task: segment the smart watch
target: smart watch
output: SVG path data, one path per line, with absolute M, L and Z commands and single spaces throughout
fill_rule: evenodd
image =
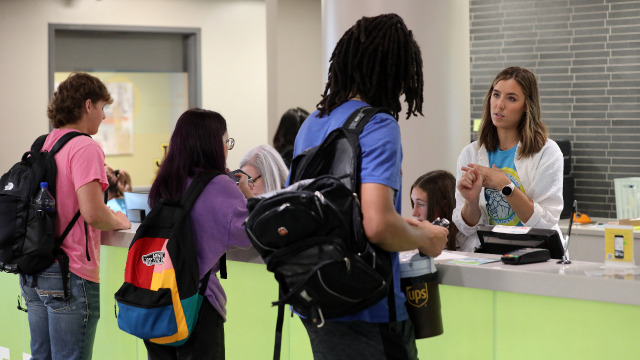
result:
M 503 196 L 507 197 L 511 195 L 513 192 L 515 188 L 515 186 L 511 181 L 509 184 L 502 187 L 501 192 L 503 195 Z

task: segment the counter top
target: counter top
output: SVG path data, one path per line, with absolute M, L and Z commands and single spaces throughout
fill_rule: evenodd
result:
M 605 227 L 608 225 L 617 225 L 617 219 L 597 218 L 592 218 L 592 223 L 588 224 L 583 224 L 573 223 L 572 228 L 569 245 L 569 251 L 570 259 L 593 262 L 605 262 Z M 634 263 L 640 264 L 640 232 L 633 230 L 634 246 Z M 564 235 L 566 235 L 569 227 L 569 219 L 563 219 L 559 221 L 559 226 Z
M 103 245 L 128 248 L 130 245 L 140 224 L 133 222 L 131 228 L 126 230 L 108 231 L 101 231 L 101 244 Z M 264 264 L 262 259 L 255 249 L 252 247 L 248 249 L 239 248 L 227 252 L 227 260 L 246 262 L 251 263 Z
M 571 236 L 576 235 L 604 235 L 605 225 L 618 225 L 617 219 L 603 218 L 591 218 L 592 222 L 588 224 L 580 224 L 573 221 L 572 227 Z M 561 219 L 558 224 L 563 234 L 566 235 L 568 230 L 569 224 L 569 219 Z M 634 239 L 640 239 L 640 233 L 634 231 Z
M 447 285 L 501 291 L 537 295 L 635 305 L 640 306 L 640 268 L 636 267 L 631 269 L 605 268 L 603 263 L 580 261 L 574 261 L 568 265 L 560 265 L 553 259 L 543 263 L 520 265 L 506 265 L 499 261 L 480 265 L 456 264 L 451 262 L 460 258 L 484 258 L 499 259 L 498 255 L 474 253 L 454 252 L 445 251 L 436 260 L 440 284 Z M 140 223 L 133 223 L 132 229 L 117 231 L 102 231 L 102 245 L 128 248 Z M 227 253 L 227 260 L 262 264 L 264 263 L 254 248 L 233 250 Z
M 450 252 L 445 252 L 435 260 L 439 275 L 440 284 L 492 290 L 537 295 L 635 305 L 640 306 L 640 268 L 625 269 L 606 267 L 601 263 L 574 261 L 570 264 L 566 265 L 557 264 L 557 260 L 553 259 L 546 262 L 522 265 L 506 265 L 500 261 L 478 265 L 471 265 L 452 263 L 453 259 L 449 256 Z M 462 257 L 499 259 L 500 255 L 454 252 L 453 256 Z

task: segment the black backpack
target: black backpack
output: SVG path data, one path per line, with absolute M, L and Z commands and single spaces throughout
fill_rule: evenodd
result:
M 41 182 L 48 182 L 49 191 L 55 198 L 57 168 L 54 156 L 68 141 L 77 136 L 90 136 L 87 134 L 74 131 L 63 135 L 56 143 L 50 151 L 40 151 L 48 135 L 43 135 L 37 138 L 30 150 L 23 154 L 21 161 L 17 163 L 6 173 L 0 179 L 0 270 L 11 273 L 32 274 L 38 273 L 52 264 L 54 260 L 58 260 L 62 269 L 63 279 L 68 273 L 68 258 L 60 248 L 62 242 L 80 216 L 79 210 L 58 239 L 54 237 L 55 212 L 38 212 L 30 201 L 39 192 Z M 68 297 L 67 281 L 64 282 L 65 297 Z
M 212 170 L 203 172 L 197 175 L 179 202 L 160 200 L 144 219 L 137 230 L 128 252 L 123 284 L 114 296 L 119 308 L 117 319 L 119 328 L 130 334 L 157 344 L 176 346 L 185 344 L 195 327 L 199 312 L 212 270 L 207 271 L 200 286 L 199 268 L 196 250 L 193 240 L 190 213 L 198 197 L 210 181 L 222 172 Z M 226 279 L 226 253 L 220 260 L 220 269 L 221 277 Z
M 245 227 L 251 241 L 279 283 L 279 299 L 272 304 L 279 306 L 274 357 L 279 359 L 284 304 L 290 304 L 296 312 L 309 319 L 320 328 L 324 324 L 324 320 L 349 315 L 373 305 L 388 295 L 391 319 L 395 319 L 395 307 L 392 280 L 392 270 L 390 254 L 369 243 L 364 233 L 359 197 L 360 151 L 359 136 L 371 117 L 380 112 L 390 113 L 388 109 L 364 107 L 353 112 L 341 127 L 332 131 L 320 145 L 308 149 L 293 159 L 288 188 L 249 199 L 247 205 L 249 212 Z

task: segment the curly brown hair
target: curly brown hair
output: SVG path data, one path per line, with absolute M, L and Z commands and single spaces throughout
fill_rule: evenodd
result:
M 82 111 L 85 104 L 86 100 L 91 100 L 94 104 L 103 99 L 108 105 L 114 102 L 105 84 L 98 78 L 86 73 L 79 72 L 75 72 L 70 74 L 68 78 L 60 83 L 53 95 L 47 110 L 47 115 L 53 128 L 60 128 L 66 125 L 78 122 L 82 116 Z

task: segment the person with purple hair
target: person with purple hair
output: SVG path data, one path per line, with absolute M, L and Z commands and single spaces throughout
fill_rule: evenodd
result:
M 225 173 L 228 151 L 233 148 L 235 141 L 228 136 L 226 121 L 218 112 L 195 108 L 186 111 L 180 117 L 172 134 L 166 156 L 160 166 L 149 193 L 149 205 L 153 208 L 161 200 L 179 201 L 196 175 L 203 171 L 216 170 Z M 203 190 L 190 213 L 194 239 L 201 280 L 210 269 L 214 275 L 220 270 L 220 258 L 228 251 L 235 248 L 249 248 L 251 244 L 242 224 L 247 217 L 246 199 L 252 196 L 248 183 L 248 177 L 243 174 L 236 174 L 239 179 L 238 185 L 227 176 L 216 176 Z M 226 318 L 226 296 L 217 276 L 211 276 L 207 288 L 196 326 L 192 334 L 185 344 L 176 347 L 160 345 L 145 341 L 149 359 L 225 359 L 224 334 L 224 322 Z

